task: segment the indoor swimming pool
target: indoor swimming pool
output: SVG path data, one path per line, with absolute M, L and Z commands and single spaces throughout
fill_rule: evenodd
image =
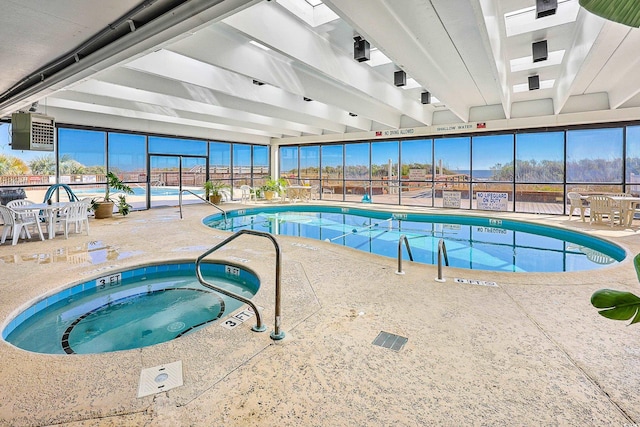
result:
M 158 265 L 142 266 L 134 269 L 112 273 L 74 286 L 40 300 L 29 307 L 9 322 L 2 332 L 2 338 L 17 347 L 37 353 L 56 354 L 86 354 L 101 353 L 145 347 L 175 339 L 206 326 L 242 307 L 240 301 L 210 290 L 197 281 L 194 262 L 177 262 Z M 250 299 L 259 290 L 259 280 L 253 273 L 239 267 L 214 263 L 203 263 L 200 268 L 207 282 Z
M 397 258 L 398 242 L 403 234 L 407 238 L 415 261 L 430 264 L 437 264 L 438 242 L 444 240 L 450 266 L 462 268 L 510 272 L 563 272 L 596 269 L 615 264 L 623 260 L 626 255 L 624 249 L 610 242 L 582 233 L 529 222 L 464 215 L 426 214 L 378 211 L 358 208 L 315 206 L 282 206 L 234 210 L 227 213 L 227 221 L 219 214 L 206 217 L 202 222 L 211 227 L 234 232 L 243 229 L 249 229 L 267 232 L 277 235 L 295 236 L 322 240 L 379 255 Z M 403 248 L 405 259 L 408 252 Z

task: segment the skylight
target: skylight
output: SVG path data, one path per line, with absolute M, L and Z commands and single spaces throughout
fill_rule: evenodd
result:
M 372 67 L 387 64 L 393 62 L 376 47 L 370 47 L 370 60 L 363 62 Z
M 266 51 L 270 51 L 271 49 L 268 47 L 254 40 L 250 40 L 249 43 L 261 49 Z
M 540 19 L 536 19 L 536 6 L 529 7 L 504 14 L 506 34 L 508 37 L 531 32 L 564 24 L 575 21 L 580 8 L 578 0 L 559 0 L 556 14 L 545 17 Z
M 282 6 L 297 17 L 312 27 L 316 27 L 340 18 L 320 0 L 277 0 L 277 3 Z
M 525 84 L 517 84 L 513 86 L 513 93 L 528 92 L 529 88 L 528 83 L 523 83 Z M 544 89 L 550 89 L 554 86 L 555 82 L 555 79 L 549 79 L 551 80 L 546 80 L 540 81 L 540 86 L 539 90 Z
M 511 72 L 525 71 L 531 69 L 538 69 L 544 67 L 561 64 L 564 56 L 565 50 L 559 50 L 557 51 L 549 52 L 547 60 L 534 63 L 532 56 L 523 57 L 510 60 L 510 64 Z
M 411 89 L 421 87 L 421 86 L 415 79 L 411 78 L 407 78 L 406 83 L 404 86 L 401 86 L 403 90 L 404 89 Z

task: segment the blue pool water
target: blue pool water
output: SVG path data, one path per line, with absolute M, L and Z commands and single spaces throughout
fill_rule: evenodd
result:
M 179 189 L 174 187 L 151 187 L 151 196 L 179 196 Z M 95 189 L 87 190 L 89 189 L 73 189 L 74 193 L 80 198 L 82 198 L 84 194 L 97 194 Z M 142 196 L 146 195 L 146 187 L 135 185 L 131 186 L 134 195 Z M 193 192 L 204 198 L 204 189 L 192 189 Z M 188 195 L 188 193 L 183 193 L 184 196 Z M 117 191 L 113 193 L 113 194 L 117 194 Z
M 439 240 L 444 238 L 450 266 L 471 269 L 516 272 L 558 272 L 588 270 L 614 264 L 625 259 L 625 249 L 604 240 L 569 230 L 519 221 L 462 215 L 449 215 L 384 212 L 364 209 L 318 206 L 288 206 L 284 207 L 265 207 L 227 212 L 228 219 L 226 224 L 220 214 L 211 215 L 203 220 L 206 225 L 216 228 L 231 231 L 250 229 L 283 235 L 297 236 L 323 240 L 380 255 L 396 258 L 399 237 L 403 234 L 408 238 L 414 261 L 430 264 L 437 264 L 437 249 Z M 405 247 L 403 257 L 408 259 Z
M 199 329 L 240 308 L 241 302 L 210 290 L 199 283 L 195 276 L 195 265 L 187 262 L 142 267 L 118 273 L 113 273 L 75 286 L 39 301 L 10 321 L 2 334 L 3 339 L 20 348 L 38 353 L 55 354 L 85 354 L 100 353 L 144 347 L 171 340 Z M 203 263 L 201 269 L 206 281 L 249 298 L 257 293 L 260 283 L 254 274 L 235 266 L 229 269 L 223 264 Z

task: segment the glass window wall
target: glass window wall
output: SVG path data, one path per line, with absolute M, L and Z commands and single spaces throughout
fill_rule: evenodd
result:
M 434 196 L 434 206 L 443 207 L 443 195 L 447 195 L 447 201 L 460 201 L 460 207 L 468 209 L 470 206 L 470 179 L 471 167 L 470 163 L 471 147 L 471 137 L 455 137 L 453 138 L 444 138 L 434 140 L 435 193 Z
M 402 167 L 401 168 L 401 184 L 400 188 L 402 197 L 401 204 L 420 206 L 433 206 L 434 188 L 433 161 L 433 139 L 425 139 L 423 140 L 407 140 L 401 142 Z M 393 186 L 390 191 L 394 191 Z
M 568 184 L 582 184 L 587 187 L 591 184 L 621 184 L 623 180 L 623 128 L 608 128 L 601 129 L 571 130 L 567 132 L 566 180 Z
M 370 195 L 374 203 L 392 203 L 397 204 L 399 201 L 399 141 L 371 142 L 371 188 Z
M 538 133 L 516 134 L 516 167 L 515 171 L 516 191 L 516 203 L 515 210 L 520 212 L 543 213 L 562 213 L 564 206 L 564 188 L 562 184 L 564 180 L 564 132 L 538 132 Z
M 369 143 L 356 143 L 354 144 L 345 144 L 345 200 L 354 202 L 366 200 L 365 193 L 370 197 L 370 164 Z
M 331 200 L 344 200 L 344 185 L 343 158 L 344 145 L 325 145 L 321 147 L 321 197 Z
M 640 126 L 630 126 L 626 128 L 626 159 L 625 164 L 626 192 L 636 196 L 640 195 Z

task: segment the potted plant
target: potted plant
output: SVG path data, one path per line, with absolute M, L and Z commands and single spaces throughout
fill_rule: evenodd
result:
M 207 180 L 203 185 L 205 192 L 205 199 L 209 201 L 214 204 L 220 204 L 222 197 L 222 191 L 228 188 L 227 184 L 221 181 L 215 181 Z
M 112 172 L 108 172 L 106 177 L 107 179 L 107 187 L 104 196 L 92 200 L 91 207 L 94 210 L 96 219 L 108 218 L 113 215 L 113 208 L 116 203 L 112 197 L 111 191 L 117 191 L 117 202 L 118 212 L 124 216 L 125 216 L 130 212 L 131 206 L 126 200 L 126 194 L 133 194 L 131 187 L 125 184 L 119 179 L 117 175 Z
M 266 200 L 272 200 L 276 193 L 283 193 L 284 189 L 286 186 L 286 182 L 282 177 L 276 180 L 271 178 L 272 177 L 267 177 L 266 181 L 260 188 Z

